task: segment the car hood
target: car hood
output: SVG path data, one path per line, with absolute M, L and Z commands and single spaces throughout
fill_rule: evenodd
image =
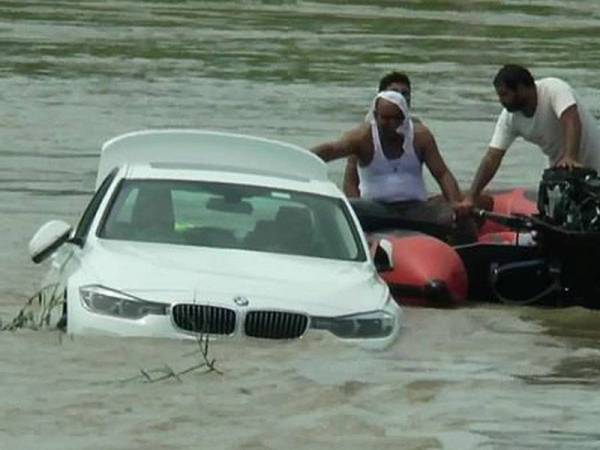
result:
M 333 315 L 380 309 L 387 299 L 387 288 L 370 263 L 338 260 L 232 249 L 220 249 L 177 245 L 98 240 L 85 259 L 86 272 L 93 274 L 97 284 L 122 291 L 149 300 L 173 303 L 190 302 L 217 304 L 234 307 L 234 297 L 241 296 L 246 298 L 251 308 L 271 308 L 297 310 L 312 314 Z

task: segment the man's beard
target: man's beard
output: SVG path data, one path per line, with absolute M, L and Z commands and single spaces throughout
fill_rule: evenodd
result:
M 515 101 L 510 104 L 503 105 L 506 110 L 511 113 L 518 112 L 523 110 L 525 106 L 525 101 L 520 99 L 516 99 Z
M 380 137 L 383 141 L 389 143 L 393 143 L 394 146 L 398 145 L 399 147 L 403 147 L 405 138 L 403 134 L 398 133 L 396 129 L 384 129 L 379 126 L 379 131 Z
M 401 137 L 397 132 L 396 129 L 379 127 L 380 134 L 389 140 L 393 140 L 397 139 Z

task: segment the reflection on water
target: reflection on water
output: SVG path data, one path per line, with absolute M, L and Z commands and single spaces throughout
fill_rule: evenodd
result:
M 561 309 L 537 309 L 529 308 L 523 311 L 521 317 L 535 322 L 544 326 L 545 334 L 559 338 L 561 345 L 566 345 L 570 350 L 569 355 L 556 363 L 548 373 L 540 375 L 522 377 L 527 383 L 538 384 L 555 385 L 559 384 L 600 385 L 600 330 L 598 326 L 600 322 L 600 311 L 593 311 L 578 307 L 572 307 Z
M 381 75 L 396 68 L 412 75 L 414 111 L 429 124 L 448 163 L 463 186 L 469 183 L 488 142 L 499 107 L 490 82 L 498 67 L 507 61 L 528 64 L 536 76 L 559 76 L 568 80 L 600 118 L 600 48 L 597 44 L 600 5 L 596 2 L 544 0 L 471 1 L 264 0 L 181 2 L 151 1 L 25 2 L 0 1 L 0 43 L 3 53 L 0 77 L 2 143 L 0 147 L 0 233 L 4 265 L 0 266 L 1 318 L 5 317 L 37 288 L 42 269 L 33 266 L 26 254 L 27 242 L 42 222 L 56 217 L 75 224 L 92 192 L 101 142 L 120 133 L 150 127 L 195 127 L 256 134 L 308 146 L 336 137 L 362 119 Z M 429 449 L 598 448 L 595 417 L 600 406 L 594 396 L 599 377 L 598 313 L 576 308 L 556 310 L 486 306 L 457 311 L 407 310 L 407 326 L 398 344 L 383 352 L 370 352 L 329 339 L 280 345 L 264 343 L 215 343 L 215 353 L 225 372 L 224 376 L 189 374 L 182 379 L 158 385 L 105 383 L 139 374 L 140 368 L 189 364 L 185 344 L 97 338 L 57 341 L 52 333 L 2 334 L 3 373 L 0 441 L 10 448 L 39 448 L 42 437 L 48 448 L 90 448 L 89 436 L 93 434 L 103 448 L 193 448 L 200 440 L 205 448 L 390 448 Z M 494 186 L 535 185 L 545 161 L 535 148 L 519 142 L 509 153 Z M 342 163 L 331 164 L 331 177 L 339 182 Z
M 526 320 L 531 320 L 543 326 L 548 334 L 568 341 L 570 345 L 575 349 L 586 347 L 590 347 L 600 349 L 600 328 L 598 325 L 600 322 L 600 311 L 596 310 L 591 310 L 580 307 L 570 307 L 568 308 L 554 309 L 532 308 L 523 308 L 520 312 L 520 316 Z
M 550 373 L 541 375 L 527 375 L 519 377 L 529 384 L 553 385 L 565 384 L 570 385 L 574 384 L 581 385 L 591 385 L 596 386 L 600 385 L 600 355 L 596 352 L 582 352 L 580 355 L 566 358 L 561 361 L 554 367 Z

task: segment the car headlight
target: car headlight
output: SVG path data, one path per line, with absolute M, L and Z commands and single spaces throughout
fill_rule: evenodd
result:
M 311 317 L 311 328 L 316 329 L 327 330 L 339 337 L 344 338 L 382 338 L 392 335 L 397 322 L 397 318 L 393 313 L 383 310 L 368 312 L 344 316 L 332 317 Z
M 84 307 L 93 312 L 128 319 L 139 319 L 150 314 L 159 315 L 167 315 L 169 305 L 161 303 L 143 300 L 124 293 L 97 285 L 84 286 L 79 289 L 81 301 Z

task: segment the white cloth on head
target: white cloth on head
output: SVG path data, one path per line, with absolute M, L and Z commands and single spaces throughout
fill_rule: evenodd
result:
M 403 95 L 396 91 L 390 90 L 386 90 L 378 93 L 373 100 L 371 108 L 365 119 L 368 122 L 372 124 L 376 123 L 376 117 L 375 112 L 377 105 L 379 99 L 384 99 L 387 101 L 392 103 L 398 107 L 404 116 L 404 122 L 396 130 L 396 132 L 404 137 L 404 144 L 403 146 L 405 150 L 412 148 L 414 137 L 414 126 L 410 114 L 408 105 Z

